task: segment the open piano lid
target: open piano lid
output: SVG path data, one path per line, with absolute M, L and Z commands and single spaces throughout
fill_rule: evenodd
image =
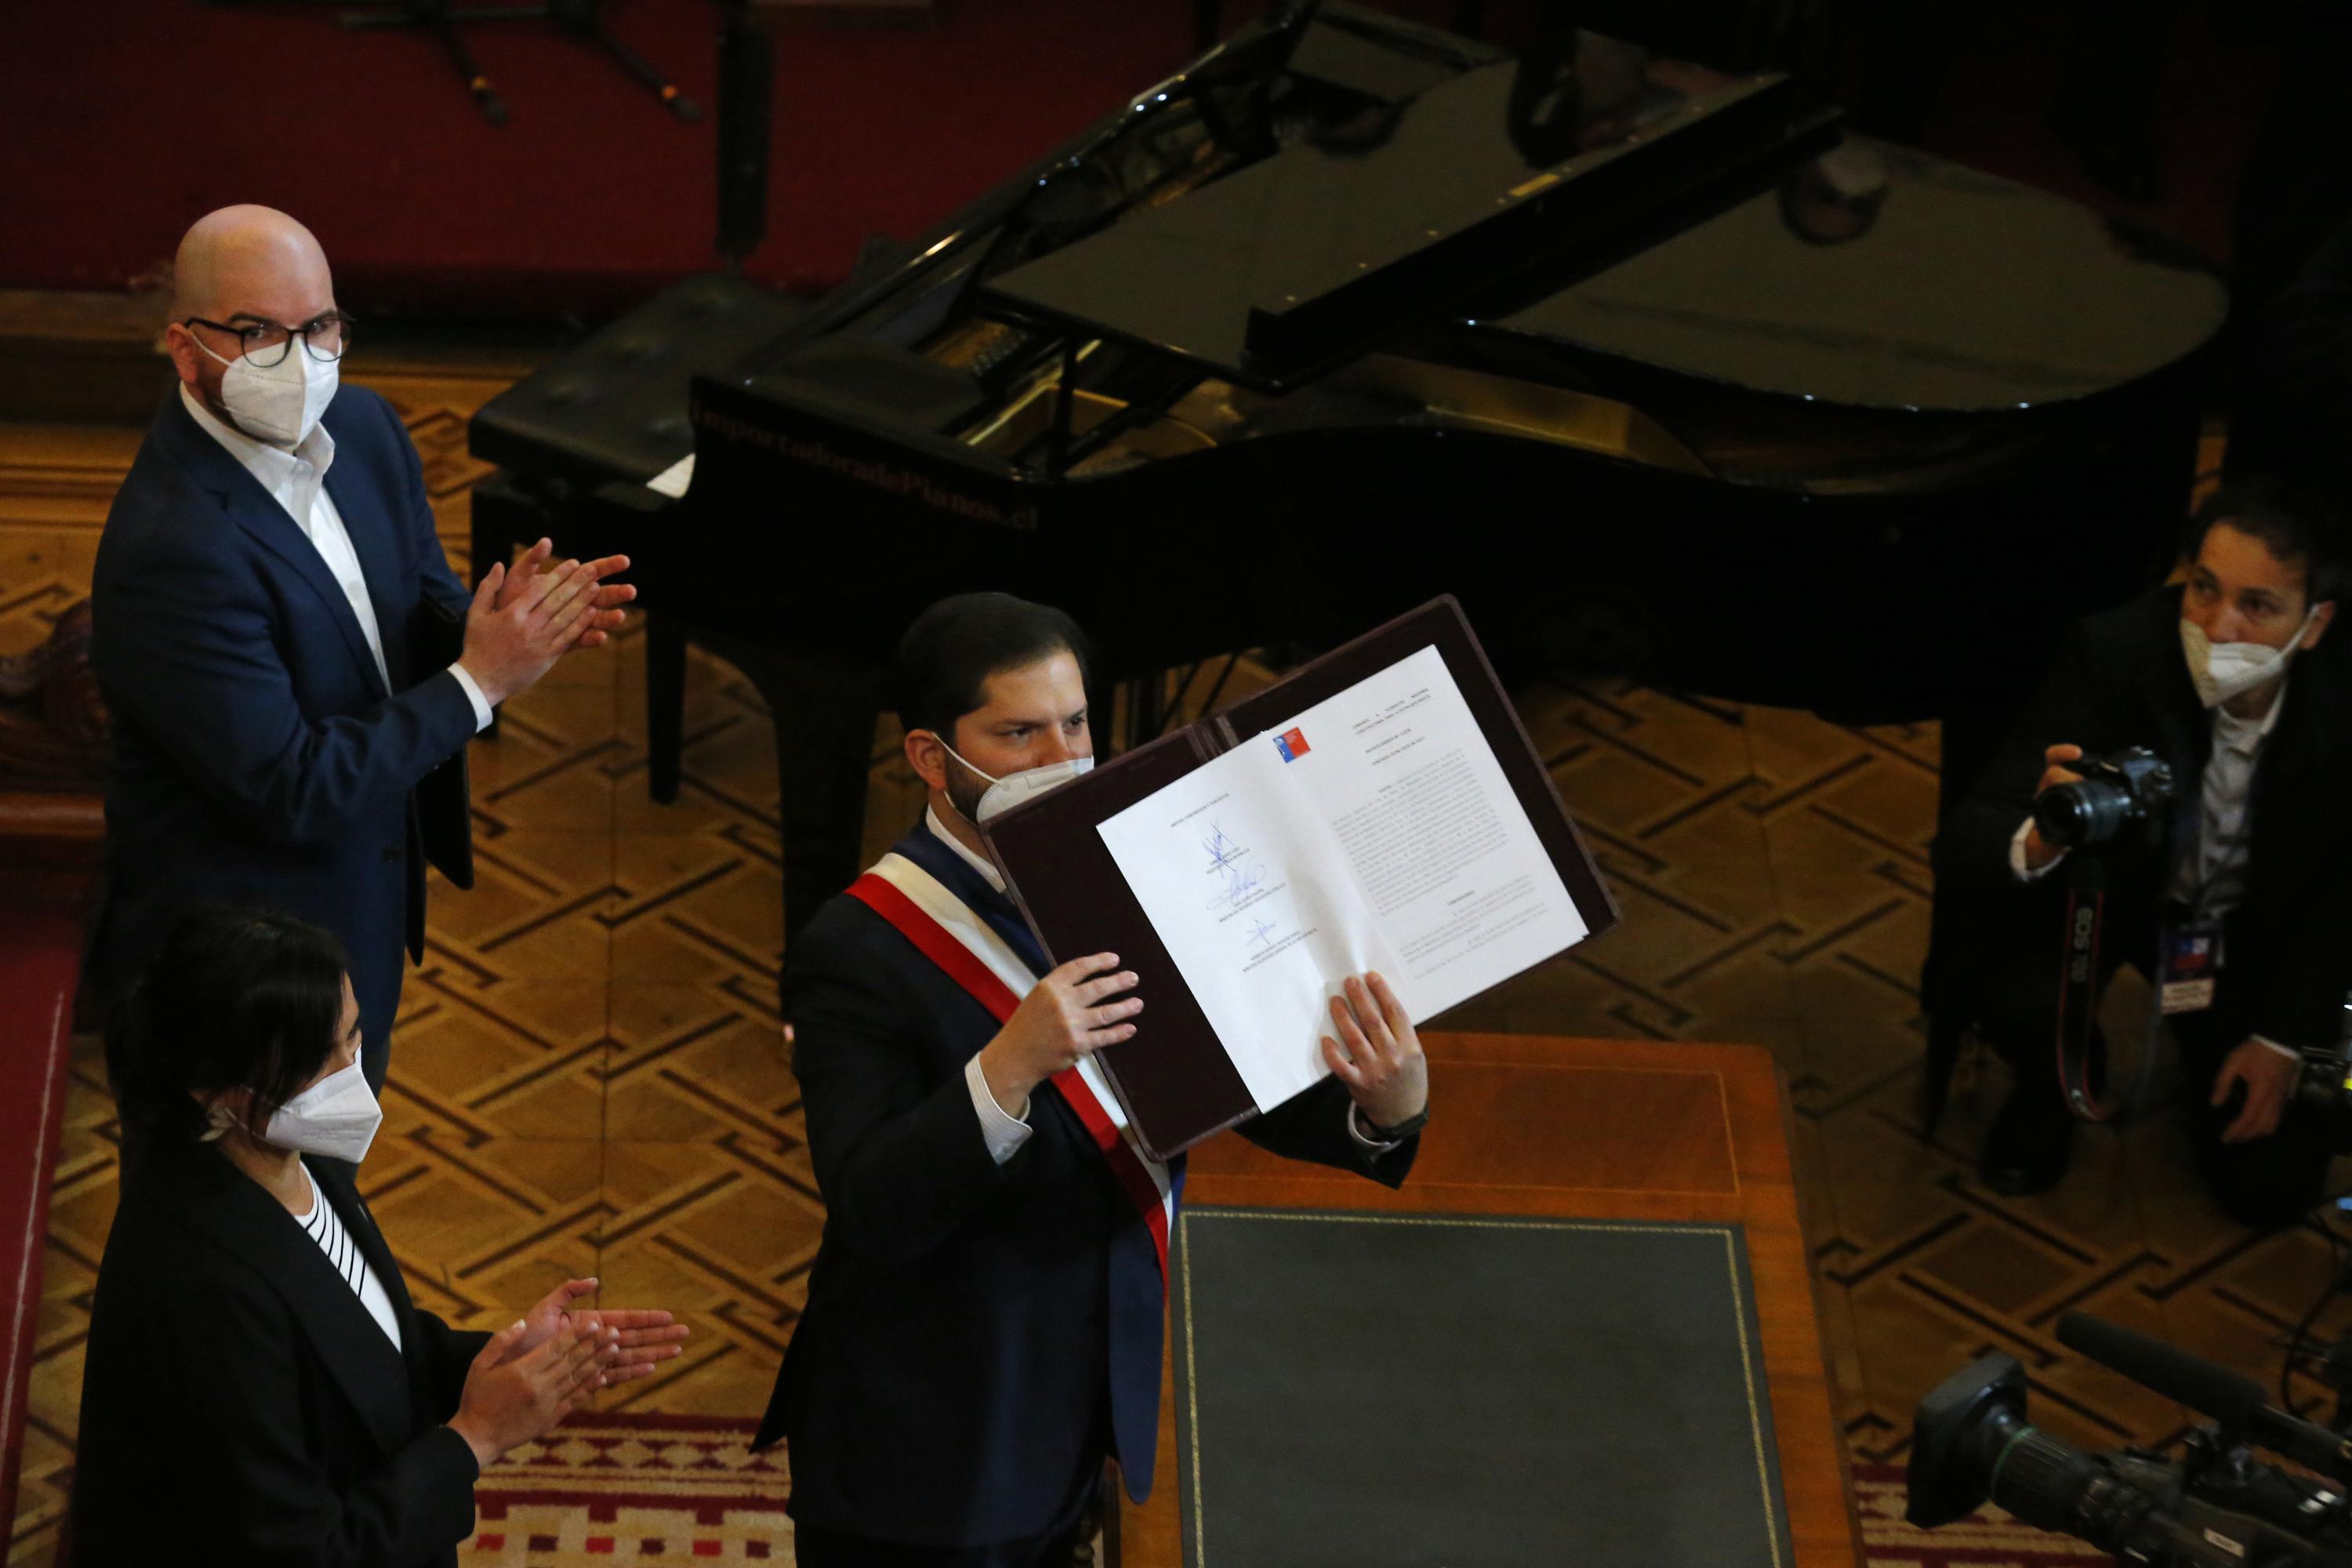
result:
M 1242 384 L 1277 392 L 1367 352 L 1384 338 L 1457 310 L 1470 298 L 1532 273 L 1555 290 L 1709 216 L 1835 140 L 1837 119 L 1780 74 L 1720 79 L 1688 93 L 1664 85 L 1637 51 L 1586 33 L 1578 59 L 1559 70 L 1537 58 L 1482 64 L 1399 101 L 1370 101 L 1356 121 L 1296 142 L 1205 186 L 993 278 L 982 294 L 1013 319 L 1039 318 L 1159 350 Z

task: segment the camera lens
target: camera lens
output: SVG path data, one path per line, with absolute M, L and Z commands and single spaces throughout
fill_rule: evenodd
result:
M 2113 837 L 2132 815 L 2133 799 L 2126 789 L 2104 779 L 2086 779 L 2051 787 L 2035 798 L 2033 808 L 2034 822 L 2042 839 L 2055 847 L 2067 848 L 2102 842 Z

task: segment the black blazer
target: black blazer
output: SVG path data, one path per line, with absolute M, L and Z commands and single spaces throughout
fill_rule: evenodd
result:
M 469 1364 L 488 1335 L 457 1331 L 411 1304 L 397 1267 L 341 1162 L 305 1160 L 318 1185 L 367 1258 L 402 1323 L 400 1353 L 295 1218 L 216 1151 L 168 1129 L 131 1165 L 100 1270 L 88 1341 L 69 1529 L 76 1568 L 146 1568 L 161 1563 L 324 1568 L 409 1568 L 450 1563 L 473 1527 L 477 1462 L 466 1441 L 442 1425 L 455 1412 Z
M 2038 943 L 2056 967 L 2064 870 L 2021 888 L 2009 871 L 2009 842 L 2029 813 L 2047 745 L 2074 742 L 2095 753 L 2144 745 L 2169 762 L 2179 795 L 2161 845 L 2153 847 L 2131 826 L 2106 849 L 2111 914 L 2121 906 L 2147 911 L 2167 894 L 2173 863 L 2191 844 L 2213 726 L 2189 679 L 2178 630 L 2182 590 L 2166 586 L 2084 622 L 2064 642 L 2042 687 L 2002 751 L 1945 824 L 1934 857 L 1938 886 L 1978 900 L 2001 930 L 1985 947 Z M 2317 647 L 2294 657 L 2283 710 L 2258 758 L 2251 797 L 2246 900 L 2231 918 L 2221 984 L 2232 1022 L 2295 1049 L 2335 1043 L 2352 973 L 2352 626 L 2335 625 Z
M 128 984 L 185 908 L 203 901 L 255 902 L 321 923 L 343 942 L 366 1022 L 370 1062 L 381 1061 L 405 947 L 421 958 L 427 857 L 462 888 L 472 881 L 463 755 L 477 721 L 466 692 L 446 670 L 459 648 L 469 595 L 452 574 L 436 533 L 417 453 L 390 405 L 365 387 L 342 386 L 321 420 L 337 447 L 324 483 L 352 538 L 376 617 L 394 689 L 387 691 L 347 599 L 310 542 L 284 510 L 188 413 L 175 389 L 162 405 L 112 505 L 98 549 L 93 584 L 93 661 L 114 723 L 107 795 L 110 888 L 96 968 L 107 984 Z
M 985 1547 L 1054 1530 L 1083 1501 L 1087 1472 L 1116 1438 L 1129 1490 L 1139 1499 L 1150 1487 L 1161 1355 L 1162 1287 L 1143 1224 L 1075 1113 L 1049 1085 L 1032 1095 L 1030 1139 L 1003 1166 L 992 1160 L 962 1071 L 1000 1026 L 982 1006 L 866 904 L 843 895 L 827 902 L 789 948 L 783 983 L 812 1159 L 828 1214 L 807 1298 L 755 1445 L 789 1441 L 793 1519 L 838 1531 L 936 1546 Z M 1418 1140 L 1374 1162 L 1347 1134 L 1345 1087 L 1329 1079 L 1239 1130 L 1268 1149 L 1401 1184 Z M 978 909 L 994 898 L 992 926 L 1018 926 L 1011 907 L 919 827 L 900 847 Z

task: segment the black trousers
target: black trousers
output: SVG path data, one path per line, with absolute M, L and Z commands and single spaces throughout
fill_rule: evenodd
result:
M 2225 961 L 2211 1008 L 2166 1019 L 2180 1049 L 2193 1153 L 2200 1174 L 2222 1209 L 2242 1225 L 2266 1231 L 2292 1224 L 2321 1199 L 2332 1146 L 2326 1117 L 2291 1103 L 2275 1132 L 2249 1142 L 2225 1144 L 2220 1136 L 2240 1111 L 2242 1091 L 2219 1107 L 2210 1103 L 2212 1087 L 2224 1059 L 2249 1037 L 2242 1001 L 2234 1006 Z M 2062 922 L 2053 912 L 2035 942 L 2033 929 L 2021 932 L 1966 985 L 1967 1007 L 1985 1041 L 2016 1069 L 2021 1090 L 2063 1098 L 2055 1062 Z M 2126 962 L 2152 973 L 2162 910 L 2119 907 L 2110 901 L 2101 944 L 2100 993 Z
M 381 972 L 382 966 L 371 966 L 373 972 L 363 977 L 353 975 L 354 994 L 361 1012 L 362 1043 L 361 1066 L 372 1091 L 381 1096 L 388 1075 L 392 1036 L 409 960 L 404 945 L 388 973 Z
M 1051 1535 L 1024 1542 L 974 1548 L 932 1547 L 895 1543 L 797 1524 L 794 1531 L 794 1556 L 801 1568 L 1070 1568 L 1077 1547 L 1082 1524 L 1073 1524 Z

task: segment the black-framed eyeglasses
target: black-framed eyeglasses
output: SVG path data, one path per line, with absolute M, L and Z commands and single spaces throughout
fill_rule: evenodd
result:
M 238 339 L 239 355 L 259 368 L 271 368 L 284 361 L 293 340 L 299 337 L 310 357 L 323 363 L 338 361 L 350 345 L 354 321 L 341 311 L 330 311 L 299 327 L 291 328 L 261 319 L 232 324 L 194 317 L 185 318 L 181 324 L 190 327 L 201 326 Z

